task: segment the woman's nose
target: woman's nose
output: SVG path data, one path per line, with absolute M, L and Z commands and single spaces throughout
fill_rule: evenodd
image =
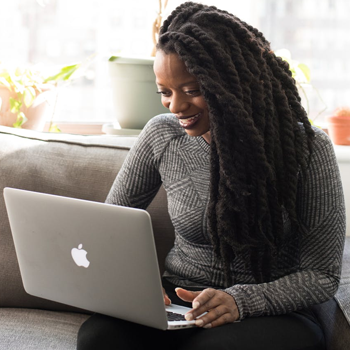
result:
M 174 114 L 178 114 L 185 111 L 189 108 L 189 104 L 185 99 L 175 95 L 174 94 L 169 102 L 168 108 L 170 112 Z

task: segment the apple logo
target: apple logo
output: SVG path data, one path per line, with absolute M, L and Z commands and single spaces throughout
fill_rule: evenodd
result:
M 84 246 L 81 244 L 79 244 L 78 248 L 74 248 L 71 250 L 71 254 L 74 261 L 77 265 L 78 266 L 82 266 L 86 268 L 90 265 L 90 261 L 87 259 L 86 254 L 87 256 L 87 251 L 81 248 Z

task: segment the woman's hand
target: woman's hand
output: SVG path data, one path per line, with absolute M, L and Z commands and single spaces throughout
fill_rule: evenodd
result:
M 192 302 L 193 309 L 186 313 L 185 318 L 188 320 L 196 320 L 196 325 L 200 327 L 209 328 L 216 327 L 227 323 L 236 322 L 239 318 L 239 312 L 234 298 L 225 292 L 209 288 L 199 292 L 193 292 L 180 288 L 176 288 L 176 292 L 179 297 L 185 301 Z M 207 313 L 198 319 L 196 318 L 203 314 L 202 313 Z
M 164 303 L 165 305 L 169 305 L 171 304 L 171 300 L 170 299 L 166 293 L 164 288 L 163 287 L 163 291 Z

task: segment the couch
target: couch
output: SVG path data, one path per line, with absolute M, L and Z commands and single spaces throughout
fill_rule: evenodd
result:
M 0 126 L 0 298 L 0 350 L 46 350 L 50 349 L 67 350 L 75 349 L 77 333 L 81 324 L 89 317 L 89 313 L 75 308 L 28 295 L 23 288 L 2 193 L 4 187 L 12 187 L 96 201 L 103 202 L 130 148 L 135 141 L 135 137 L 123 137 L 102 135 L 94 136 L 43 133 L 25 130 L 18 130 Z M 344 350 L 350 348 L 350 318 L 346 312 L 350 305 L 348 288 L 350 284 L 350 246 L 347 244 L 344 256 L 343 276 L 341 288 L 343 295 L 341 299 L 334 298 L 323 304 L 315 306 L 314 310 L 324 327 L 328 348 L 332 350 Z M 147 210 L 151 213 L 160 268 L 163 272 L 163 261 L 173 242 L 174 236 L 173 229 L 168 215 L 165 191 L 162 187 Z

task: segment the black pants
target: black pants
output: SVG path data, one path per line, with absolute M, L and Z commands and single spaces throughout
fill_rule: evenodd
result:
M 163 331 L 110 317 L 97 314 L 90 317 L 81 327 L 78 334 L 78 341 L 77 350 L 110 350 L 119 349 L 124 350 L 158 348 L 182 350 L 253 350 L 257 349 L 280 350 L 325 350 L 323 331 L 310 310 L 302 311 L 280 316 L 274 316 L 251 318 L 246 319 L 238 323 L 227 324 L 219 327 L 209 329 L 193 328 L 179 330 Z M 168 284 L 165 287 L 172 302 L 179 304 L 184 304 L 173 291 L 175 287 Z

